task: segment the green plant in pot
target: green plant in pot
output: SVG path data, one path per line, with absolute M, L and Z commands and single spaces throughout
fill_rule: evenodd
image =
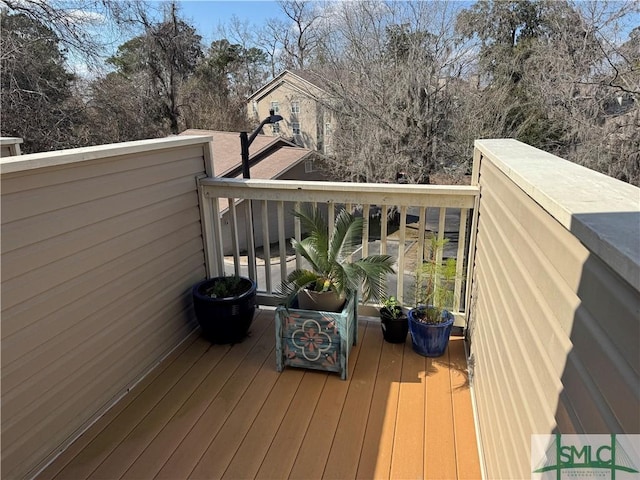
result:
M 310 264 L 310 269 L 299 269 L 290 273 L 283 283 L 283 291 L 287 296 L 287 304 L 291 306 L 297 298 L 299 308 L 311 310 L 340 311 L 348 296 L 355 294 L 361 286 L 364 301 L 371 299 L 379 301 L 384 294 L 386 287 L 386 275 L 393 272 L 393 258 L 388 255 L 372 255 L 350 262 L 349 257 L 361 246 L 363 230 L 363 218 L 355 216 L 343 209 L 337 214 L 333 230 L 330 235 L 327 222 L 318 208 L 299 210 L 292 213 L 300 220 L 302 228 L 309 235 L 301 241 L 291 240 L 294 250 Z
M 342 210 L 336 216 L 334 227 L 330 233 L 326 220 L 317 208 L 293 212 L 300 220 L 307 237 L 300 241 L 291 240 L 293 247 L 308 263 L 310 268 L 295 270 L 284 280 L 282 290 L 287 296 L 285 304 L 276 308 L 276 367 L 279 372 L 286 366 L 315 369 L 340 373 L 342 379 L 347 379 L 350 348 L 357 342 L 357 304 L 358 290 L 362 288 L 363 300 L 371 298 L 378 300 L 383 296 L 386 285 L 386 275 L 393 272 L 393 261 L 389 255 L 373 255 L 353 261 L 351 257 L 362 242 L 363 219 Z
M 417 306 L 409 311 L 408 316 L 413 348 L 419 354 L 431 357 L 441 356 L 446 349 L 454 320 L 453 315 L 447 309 L 453 307 L 455 282 L 457 278 L 457 269 L 456 260 L 451 258 L 442 261 L 442 252 L 448 239 L 438 241 L 434 236 L 429 243 L 423 264 L 416 272 L 416 280 L 415 289 Z
M 407 312 L 398 301 L 395 297 L 393 296 L 383 299 L 382 306 L 379 311 L 381 320 L 381 326 L 384 338 L 388 343 L 405 343 L 408 330 L 408 319 Z
M 256 308 L 256 293 L 257 287 L 256 282 L 248 278 L 239 276 L 220 276 L 202 281 L 193 286 L 192 293 L 195 314 L 200 325 L 204 336 L 213 343 L 220 344 L 237 343 L 242 341 L 247 336 Z

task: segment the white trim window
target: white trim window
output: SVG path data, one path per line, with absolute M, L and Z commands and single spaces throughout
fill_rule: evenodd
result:
M 313 160 L 309 159 L 307 160 L 305 160 L 304 165 L 305 169 L 305 173 L 312 173 L 314 170 Z
M 291 113 L 294 114 L 299 114 L 300 112 L 300 105 L 298 101 L 292 101 L 291 104 Z
M 275 124 L 271 124 L 272 129 L 272 133 L 275 135 L 280 133 L 280 127 L 279 123 L 273 123 Z
M 277 101 L 272 101 L 271 104 L 270 109 L 274 111 L 274 114 L 278 114 L 279 112 L 279 102 Z
M 293 135 L 299 135 L 301 134 L 300 123 L 298 122 L 292 122 L 292 131 Z

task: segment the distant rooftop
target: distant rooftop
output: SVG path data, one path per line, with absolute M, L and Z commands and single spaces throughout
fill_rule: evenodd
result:
M 258 135 L 250 146 L 250 154 L 251 174 L 252 178 L 271 179 L 276 178 L 281 174 L 307 157 L 313 151 L 297 146 L 281 137 L 274 137 L 262 135 Z M 179 135 L 204 135 L 213 137 L 213 147 L 214 175 L 221 177 L 241 177 L 241 153 L 239 133 L 208 130 L 189 129 Z M 268 158 L 267 162 L 262 161 Z

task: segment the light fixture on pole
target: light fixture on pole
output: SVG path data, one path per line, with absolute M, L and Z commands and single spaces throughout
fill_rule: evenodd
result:
M 240 132 L 241 148 L 242 169 L 243 179 L 250 179 L 249 147 L 263 127 L 267 124 L 274 124 L 284 119 L 279 115 L 275 115 L 274 109 L 270 109 L 270 116 L 263 120 L 257 128 L 252 132 L 250 136 L 245 132 Z M 249 259 L 251 252 L 255 252 L 252 203 L 249 198 L 246 202 L 246 235 L 247 253 Z M 248 261 L 249 277 L 257 282 L 257 267 L 254 255 L 252 263 Z
M 244 131 L 240 133 L 242 166 L 243 178 L 248 179 L 250 178 L 249 158 L 249 147 L 265 124 L 274 124 L 284 119 L 281 115 L 275 115 L 274 109 L 270 109 L 270 116 L 263 120 L 257 128 L 252 132 L 250 136 Z

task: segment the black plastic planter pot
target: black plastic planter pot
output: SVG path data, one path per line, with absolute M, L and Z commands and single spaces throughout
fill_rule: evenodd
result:
M 396 319 L 390 314 L 386 308 L 380 308 L 381 327 L 385 341 L 392 343 L 405 343 L 408 331 L 408 321 L 406 313 Z
M 448 344 L 450 335 L 454 321 L 454 316 L 449 312 L 443 309 L 442 316 L 446 319 L 440 323 L 426 323 L 420 320 L 417 315 L 419 309 L 411 309 L 408 314 L 409 322 L 409 328 L 411 333 L 413 350 L 418 354 L 429 357 L 437 357 L 443 355 Z
M 204 335 L 211 343 L 220 344 L 239 343 L 246 337 L 254 316 L 256 305 L 256 292 L 257 286 L 255 282 L 245 277 L 241 277 L 241 285 L 246 288 L 243 293 L 233 297 L 219 298 L 212 298 L 204 293 L 221 278 L 215 277 L 196 284 L 192 289 L 192 295 L 195 313 Z

